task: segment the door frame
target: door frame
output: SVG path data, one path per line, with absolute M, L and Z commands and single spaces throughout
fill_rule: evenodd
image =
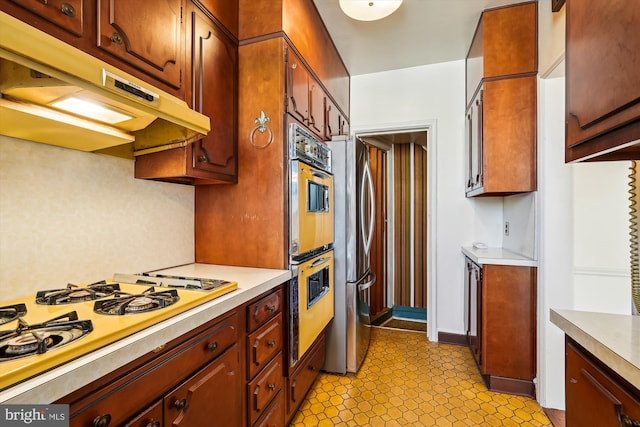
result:
M 427 309 L 427 338 L 433 342 L 438 342 L 437 313 L 437 267 L 436 258 L 437 236 L 437 220 L 436 216 L 437 184 L 436 178 L 437 156 L 436 152 L 437 142 L 437 120 L 431 120 L 388 123 L 380 123 L 356 126 L 351 126 L 351 137 L 364 136 L 385 133 L 398 133 L 412 131 L 427 131 L 428 170 L 427 175 L 427 205 L 428 236 L 427 243 L 428 258 L 427 263 L 428 272 L 427 283 L 427 296 L 428 300 Z M 392 252 L 388 252 L 390 258 Z

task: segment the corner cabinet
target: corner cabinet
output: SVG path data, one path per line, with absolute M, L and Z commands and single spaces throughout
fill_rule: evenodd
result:
M 187 14 L 187 27 L 191 42 L 188 53 L 191 58 L 191 65 L 187 80 L 187 99 L 192 108 L 210 117 L 211 130 L 205 137 L 190 144 L 167 150 L 158 151 L 136 156 L 135 177 L 187 184 L 216 184 L 237 182 L 237 103 L 238 95 L 237 90 L 238 42 L 215 21 L 209 11 L 191 3 Z
M 640 53 L 640 38 L 637 33 L 640 26 L 640 3 L 623 0 L 614 0 L 605 2 L 566 2 L 566 137 L 565 158 L 566 162 L 589 160 L 640 160 Z
M 466 59 L 466 145 L 467 161 L 465 191 L 467 197 L 480 196 L 503 196 L 537 190 L 536 174 L 537 46 L 537 2 L 528 2 L 517 5 L 485 10 L 480 19 Z
M 485 264 L 480 266 L 468 258 L 465 258 L 465 317 L 467 342 L 485 383 L 490 390 L 534 397 L 535 389 L 533 382 L 536 375 L 536 295 L 537 271 L 536 267 Z

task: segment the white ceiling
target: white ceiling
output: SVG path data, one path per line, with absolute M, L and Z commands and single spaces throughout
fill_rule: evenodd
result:
M 405 0 L 398 10 L 388 17 L 378 21 L 365 22 L 353 20 L 342 13 L 338 0 L 313 0 L 351 76 L 463 59 L 465 58 L 482 9 L 523 2 L 523 0 Z

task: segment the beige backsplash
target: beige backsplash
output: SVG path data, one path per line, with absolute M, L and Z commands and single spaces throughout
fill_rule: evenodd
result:
M 50 146 L 0 136 L 0 302 L 33 294 L 36 290 L 62 287 L 69 283 L 86 283 L 109 278 L 116 272 L 137 272 L 194 262 L 194 188 L 189 186 L 133 179 L 134 161 Z

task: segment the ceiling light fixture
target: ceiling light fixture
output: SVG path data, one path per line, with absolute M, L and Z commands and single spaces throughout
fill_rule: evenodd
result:
M 398 9 L 402 3 L 402 0 L 339 0 L 339 4 L 343 12 L 351 18 L 362 21 L 369 21 L 378 20 L 387 17 Z

